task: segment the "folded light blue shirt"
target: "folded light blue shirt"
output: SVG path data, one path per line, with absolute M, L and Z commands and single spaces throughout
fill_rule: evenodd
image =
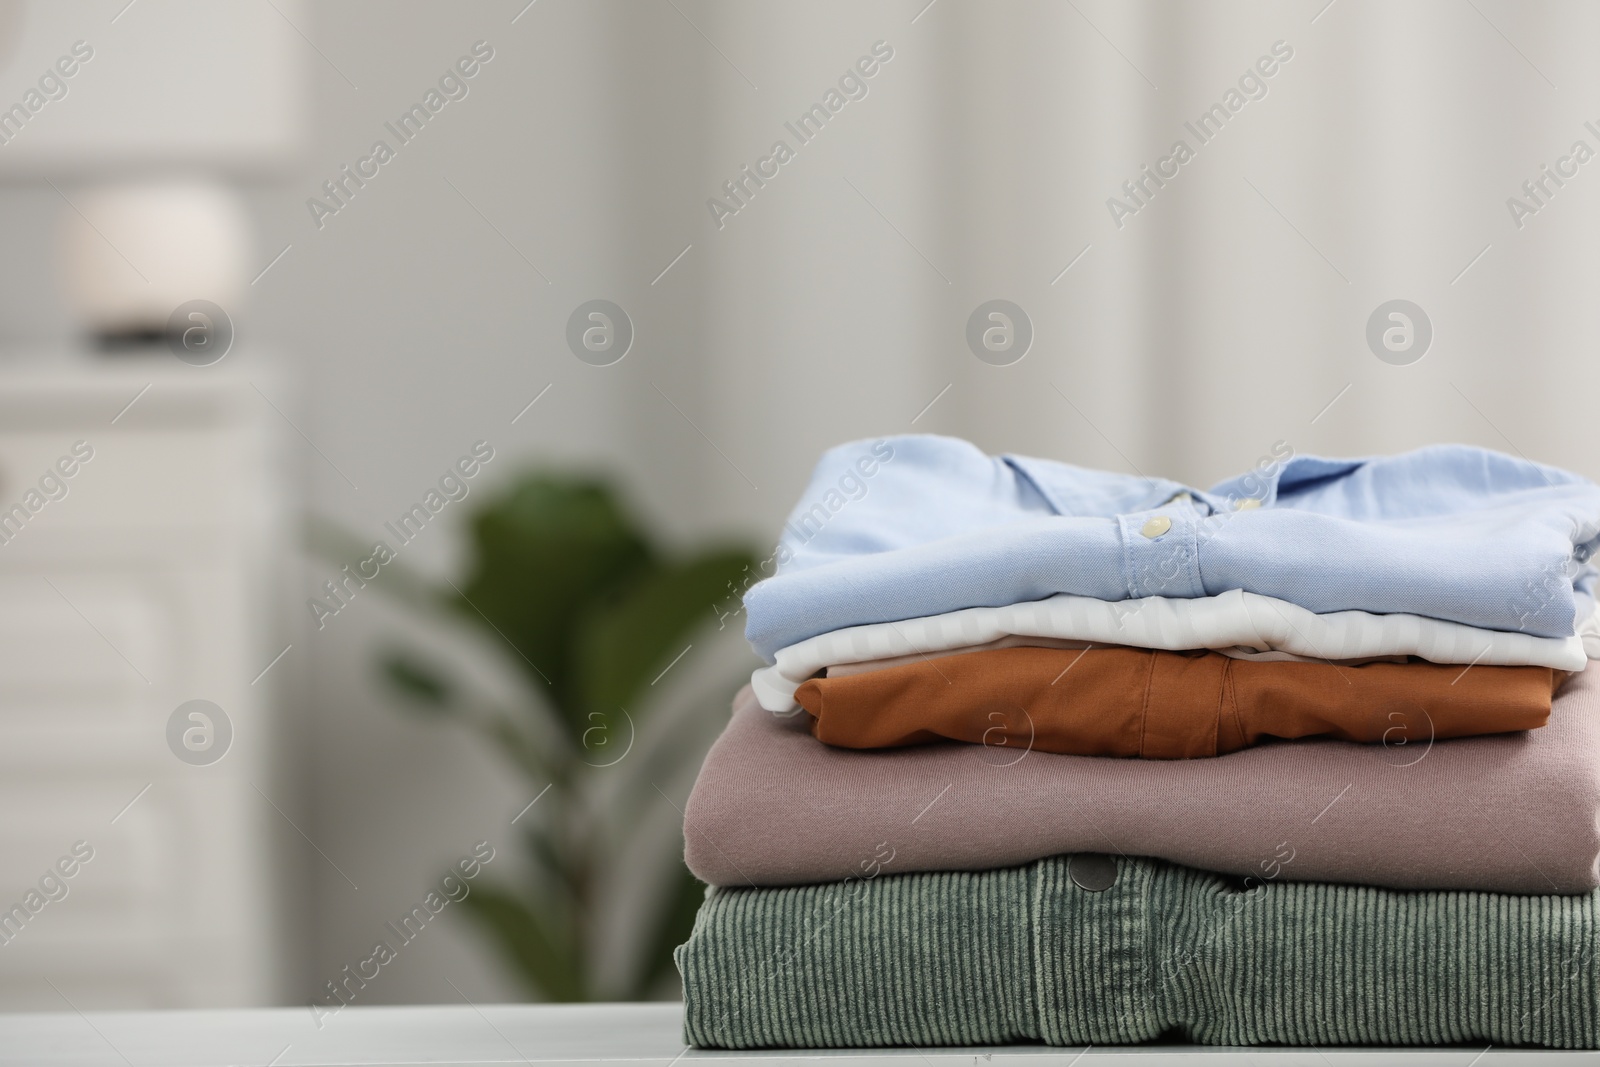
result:
M 899 621 L 977 606 L 1000 606 L 1067 593 L 1113 601 L 1150 596 L 1201 597 L 1239 589 L 1292 602 L 1315 612 L 1407 613 L 1544 637 L 1568 636 L 1594 609 L 1595 566 L 1588 561 L 1600 537 L 1600 486 L 1570 472 L 1476 447 L 1442 444 L 1391 457 L 1345 460 L 1291 455 L 1281 446 L 1254 469 L 1204 492 L 1169 480 L 1106 472 L 1013 455 L 992 457 L 960 439 L 916 434 L 841 445 L 825 453 L 788 521 L 776 555 L 776 573 L 746 592 L 747 638 L 769 664 L 778 649 L 819 634 L 859 624 Z

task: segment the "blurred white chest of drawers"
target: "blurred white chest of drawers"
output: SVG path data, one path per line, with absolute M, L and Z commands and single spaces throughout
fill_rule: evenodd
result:
M 284 871 L 278 855 L 294 806 L 279 773 L 273 693 L 283 691 L 285 663 L 269 664 L 288 643 L 277 602 L 287 536 L 276 452 L 283 418 L 257 389 L 269 380 L 217 366 L 196 369 L 157 356 L 0 368 L 0 1010 L 260 1005 L 281 997 Z M 176 708 L 192 700 L 210 701 L 222 715 L 180 716 L 182 729 L 168 730 Z

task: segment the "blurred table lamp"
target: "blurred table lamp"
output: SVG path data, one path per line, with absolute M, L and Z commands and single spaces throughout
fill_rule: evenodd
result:
M 100 348 L 116 351 L 165 350 L 173 310 L 192 300 L 205 299 L 236 315 L 246 289 L 246 271 L 251 249 L 249 222 L 240 197 L 230 186 L 197 177 L 147 180 L 96 187 L 73 196 L 72 209 L 63 210 L 63 283 L 70 301 Z
M 147 0 L 121 8 L 28 0 L 0 0 L 0 144 L 0 183 L 49 183 L 61 197 L 61 285 L 69 304 L 100 348 L 162 351 L 169 315 L 187 301 L 209 300 L 236 316 L 255 260 L 248 217 L 237 185 L 282 176 L 303 148 L 305 45 L 294 28 L 305 21 L 300 3 L 223 4 L 208 0 Z

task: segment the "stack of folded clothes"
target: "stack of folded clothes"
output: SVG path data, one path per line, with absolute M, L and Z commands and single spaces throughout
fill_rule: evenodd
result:
M 1600 652 L 1591 553 L 1600 541 L 1600 487 L 1566 471 L 1462 445 L 1357 461 L 1296 456 L 1281 444 L 1252 471 L 1209 490 L 1015 456 L 991 458 L 963 441 L 922 435 L 845 445 L 825 455 L 775 554 L 776 573 L 746 593 L 747 636 L 764 660 L 706 761 L 686 807 L 687 864 L 711 886 L 690 940 L 678 950 L 690 1044 L 719 1048 L 1131 1043 L 1167 1037 L 1214 1044 L 1421 1044 L 1469 1042 L 1571 1048 L 1600 1047 L 1600 675 L 1584 668 Z

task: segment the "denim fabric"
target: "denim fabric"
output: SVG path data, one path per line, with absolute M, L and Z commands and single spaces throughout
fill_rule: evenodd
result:
M 997 607 L 1067 593 L 1110 601 L 1152 596 L 1198 598 L 1237 589 L 1285 600 L 1317 613 L 1351 610 L 1411 614 L 1539 637 L 1568 637 L 1592 610 L 1596 570 L 1588 559 L 1600 536 L 1600 486 L 1570 472 L 1474 447 L 1443 444 L 1392 457 L 1346 460 L 1299 456 L 1273 461 L 1205 492 L 1167 480 L 1103 472 L 1021 456 L 990 457 L 965 441 L 934 436 L 909 436 L 839 446 L 825 454 L 785 528 L 776 574 L 746 592 L 747 638 L 768 663 L 785 646 L 845 627 L 918 618 L 971 607 Z

